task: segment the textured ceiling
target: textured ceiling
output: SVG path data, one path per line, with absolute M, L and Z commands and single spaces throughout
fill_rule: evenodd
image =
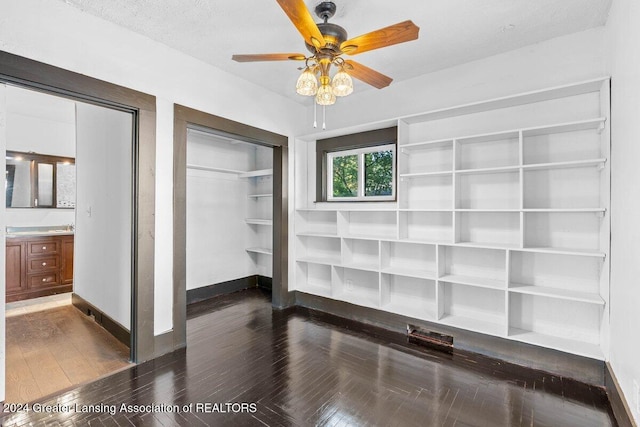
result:
M 330 21 L 344 27 L 351 38 L 410 18 L 421 29 L 418 40 L 356 55 L 354 59 L 393 78 L 395 82 L 560 36 L 604 25 L 612 0 L 393 0 L 335 0 L 339 10 Z M 237 63 L 231 60 L 232 54 L 293 52 L 307 53 L 302 38 L 275 0 L 57 0 L 139 33 L 247 80 L 262 85 L 299 102 L 309 101 L 295 93 L 294 87 L 301 63 L 292 61 L 264 63 Z M 377 90 L 356 81 L 356 91 Z M 307 0 L 306 4 L 311 11 L 319 1 Z

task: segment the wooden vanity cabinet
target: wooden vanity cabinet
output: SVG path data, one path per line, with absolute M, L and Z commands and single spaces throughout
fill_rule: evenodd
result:
M 73 235 L 64 235 L 62 236 L 47 236 L 7 237 L 6 242 L 6 301 L 10 302 L 71 291 L 73 280 Z

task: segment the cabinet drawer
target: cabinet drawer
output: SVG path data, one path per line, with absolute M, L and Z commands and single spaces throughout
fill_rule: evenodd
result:
M 30 289 L 39 288 L 44 288 L 57 285 L 60 283 L 59 276 L 59 272 L 52 272 L 48 273 L 30 275 L 28 280 Z
M 28 242 L 28 247 L 27 251 L 29 256 L 38 255 L 57 254 L 60 250 L 60 240 L 42 240 L 38 241 Z
M 30 259 L 28 265 L 28 273 L 33 273 L 50 270 L 58 270 L 60 267 L 60 256 L 45 256 L 47 257 L 33 258 Z

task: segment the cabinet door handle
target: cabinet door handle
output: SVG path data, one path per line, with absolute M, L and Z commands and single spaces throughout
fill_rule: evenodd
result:
M 48 247 L 44 246 L 43 245 L 42 250 L 46 250 L 47 248 Z
M 46 262 L 42 262 L 42 266 L 46 266 L 48 264 Z

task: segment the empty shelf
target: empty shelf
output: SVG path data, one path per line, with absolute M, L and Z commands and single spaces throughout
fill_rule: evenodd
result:
M 262 219 L 248 218 L 244 221 L 248 224 L 256 225 L 260 225 L 271 226 L 273 223 L 273 221 L 269 219 Z
M 258 170 L 243 172 L 239 174 L 240 179 L 241 178 L 248 178 L 253 177 L 268 176 L 273 175 L 273 169 L 265 169 L 261 170 Z
M 247 252 L 260 254 L 271 255 L 272 255 L 272 250 L 268 248 L 254 247 L 250 247 L 252 248 L 247 248 L 245 249 Z

